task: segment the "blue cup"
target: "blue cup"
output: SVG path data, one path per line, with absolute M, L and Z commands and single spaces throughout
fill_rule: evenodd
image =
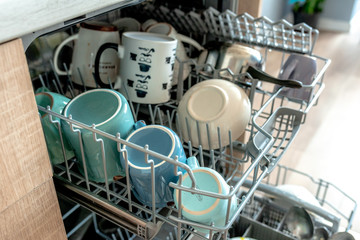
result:
M 149 125 L 137 129 L 128 136 L 127 141 L 143 147 L 148 144 L 150 150 L 168 157 L 173 158 L 178 155 L 179 162 L 186 163 L 186 156 L 183 147 L 179 138 L 175 132 L 168 128 L 160 125 Z M 126 150 L 129 172 L 130 181 L 132 185 L 132 191 L 135 197 L 142 203 L 147 206 L 152 207 L 151 166 L 145 159 L 145 153 L 125 145 L 124 145 L 122 150 Z M 158 208 L 165 207 L 169 202 L 173 202 L 173 189 L 169 185 L 170 182 L 177 182 L 178 178 L 175 173 L 173 164 L 155 157 L 148 155 L 148 159 L 154 161 L 155 177 L 155 207 Z M 123 152 L 120 156 L 122 166 L 125 168 L 126 154 Z M 180 172 L 185 169 L 179 168 Z
M 45 112 L 39 111 L 41 117 L 41 121 L 48 150 L 50 161 L 54 164 L 59 164 L 65 161 L 64 159 L 68 160 L 75 156 L 73 150 L 71 146 L 66 139 L 63 133 L 60 134 L 58 124 L 52 123 L 49 117 L 49 114 Z M 37 105 L 47 108 L 49 105 L 51 111 L 56 113 L 61 114 L 64 108 L 70 100 L 64 96 L 56 93 L 50 92 L 40 92 L 35 95 Z M 60 122 L 60 119 L 52 115 L 52 120 Z M 64 153 L 62 146 L 61 137 L 63 141 Z
M 115 136 L 118 133 L 120 133 L 120 137 L 124 139 L 134 130 L 135 122 L 130 108 L 127 101 L 122 94 L 116 91 L 108 89 L 97 89 L 85 92 L 72 99 L 65 108 L 63 114 L 66 117 L 72 116 L 72 119 L 90 126 L 94 124 L 97 129 Z M 93 132 L 83 128 L 74 124 L 73 128 L 80 131 L 87 171 L 89 179 L 96 182 L 105 182 L 105 172 L 102 154 L 101 143 L 94 140 Z M 117 142 L 97 134 L 96 137 L 103 139 L 105 154 L 107 178 L 108 182 L 113 181 L 113 176 L 125 176 L 125 173 L 118 159 L 119 153 L 117 149 Z M 73 132 L 69 123 L 63 119 L 62 124 L 63 130 L 67 138 L 74 148 L 77 159 L 80 172 L 84 175 L 84 170 L 81 150 L 81 146 L 77 132 Z
M 182 207 L 181 205 L 182 214 L 186 219 L 207 225 L 214 223 L 214 226 L 218 227 L 222 227 L 226 224 L 225 221 L 228 204 L 229 199 L 223 199 L 211 197 L 200 194 L 195 194 L 185 191 L 181 191 L 182 201 Z M 196 183 L 196 189 L 224 195 L 228 195 L 230 192 L 230 188 L 222 176 L 216 171 L 210 168 L 204 167 L 200 167 L 196 158 L 194 157 L 187 158 L 187 164 L 192 170 Z M 237 206 L 237 199 L 235 193 L 231 199 L 229 220 L 233 215 Z M 190 178 L 188 173 L 183 175 L 182 186 L 189 188 L 192 188 L 192 181 Z M 179 205 L 178 201 L 179 197 L 179 192 L 176 188 L 174 191 L 174 201 L 177 208 L 179 209 Z M 204 233 L 208 233 L 208 229 L 193 227 L 197 230 Z

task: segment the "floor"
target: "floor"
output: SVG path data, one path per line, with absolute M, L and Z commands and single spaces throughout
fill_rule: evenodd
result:
M 359 128 L 360 114 L 360 30 L 354 29 L 347 33 L 321 32 L 318 40 L 315 46 L 314 53 L 319 56 L 331 59 L 332 63 L 326 72 L 325 79 L 326 87 L 320 98 L 318 105 L 310 110 L 306 122 L 302 127 L 290 148 L 281 160 L 281 164 L 291 167 L 304 172 L 308 173 L 315 178 L 320 178 L 330 182 L 338 187 L 350 196 L 360 205 L 360 189 L 358 185 L 360 182 L 360 158 L 359 154 L 360 146 L 360 126 Z M 358 209 L 356 213 L 352 229 L 353 231 L 360 232 L 360 213 Z M 334 195 L 329 200 L 337 202 L 341 205 L 345 205 L 349 206 L 349 204 L 342 202 L 338 196 Z

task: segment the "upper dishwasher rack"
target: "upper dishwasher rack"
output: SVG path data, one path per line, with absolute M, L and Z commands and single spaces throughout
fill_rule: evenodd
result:
M 319 34 L 318 30 L 311 27 L 304 23 L 293 25 L 284 19 L 275 22 L 264 16 L 256 19 L 247 13 L 237 14 L 229 10 L 221 12 L 211 7 L 200 12 L 194 10 L 186 13 L 179 8 L 171 9 L 165 6 L 155 6 L 151 3 L 145 3 L 126 9 L 126 13 L 130 16 L 138 16 L 155 19 L 159 21 L 164 21 L 170 23 L 179 31 L 192 35 L 198 35 L 203 36 L 208 34 L 223 41 L 231 41 L 244 43 L 251 45 L 263 47 L 267 47 L 284 51 L 306 54 L 312 54 L 313 49 Z

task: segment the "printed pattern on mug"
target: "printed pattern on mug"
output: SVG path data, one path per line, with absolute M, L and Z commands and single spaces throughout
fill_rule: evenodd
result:
M 130 60 L 135 61 L 136 61 L 137 57 L 137 54 L 135 53 L 130 52 Z
M 152 66 L 156 51 L 154 48 L 142 47 L 138 47 L 139 52 L 135 53 L 130 51 L 130 60 L 138 64 L 139 68 L 139 72 L 134 74 L 134 78 L 127 79 L 127 86 L 135 89 L 137 98 L 144 98 L 147 96 L 149 89 L 149 85 L 151 81 L 155 81 L 151 77 L 151 73 L 150 73 Z M 170 66 L 171 72 L 173 72 L 175 60 L 176 49 L 172 49 L 172 54 L 165 57 L 165 64 Z M 159 86 L 161 91 L 167 91 L 171 84 L 168 82 L 164 82 Z M 168 78 L 172 79 L 172 73 Z
M 152 61 L 152 53 L 156 52 L 154 48 L 148 49 L 150 48 L 139 47 L 140 50 L 145 51 L 139 55 L 142 55 L 139 58 L 139 63 L 138 61 L 139 67 L 141 72 L 148 72 L 150 70 Z
M 173 53 L 171 57 L 166 57 L 166 60 L 165 60 L 167 64 L 170 64 L 171 68 L 171 75 L 170 73 L 169 77 L 171 80 L 169 81 L 173 81 L 173 75 L 174 67 L 176 59 L 176 49 L 177 48 L 173 49 L 172 50 Z
M 139 68 L 140 73 L 135 74 L 136 80 L 136 82 L 132 81 L 128 79 L 128 86 L 130 87 L 134 87 L 136 92 L 137 97 L 141 98 L 145 98 L 148 92 L 148 87 L 149 81 L 151 78 L 150 74 L 145 74 L 150 71 L 151 67 L 153 54 L 155 52 L 155 48 L 138 47 L 141 52 L 140 54 L 130 53 L 131 55 L 131 60 L 136 61 L 138 62 Z
M 134 83 L 134 81 L 129 79 L 127 79 L 127 84 L 129 87 L 133 87 Z

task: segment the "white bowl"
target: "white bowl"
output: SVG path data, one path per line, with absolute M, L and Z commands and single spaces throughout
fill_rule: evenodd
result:
M 234 141 L 243 134 L 250 119 L 251 113 L 251 104 L 244 90 L 230 81 L 218 79 L 211 79 L 199 83 L 190 88 L 184 95 L 179 104 L 178 111 L 179 121 L 181 133 L 184 141 L 191 141 L 193 147 L 197 147 L 202 146 L 202 148 L 207 150 L 219 148 L 230 144 L 229 135 L 229 131 L 231 131 L 231 139 Z M 219 143 L 219 137 L 221 143 Z

